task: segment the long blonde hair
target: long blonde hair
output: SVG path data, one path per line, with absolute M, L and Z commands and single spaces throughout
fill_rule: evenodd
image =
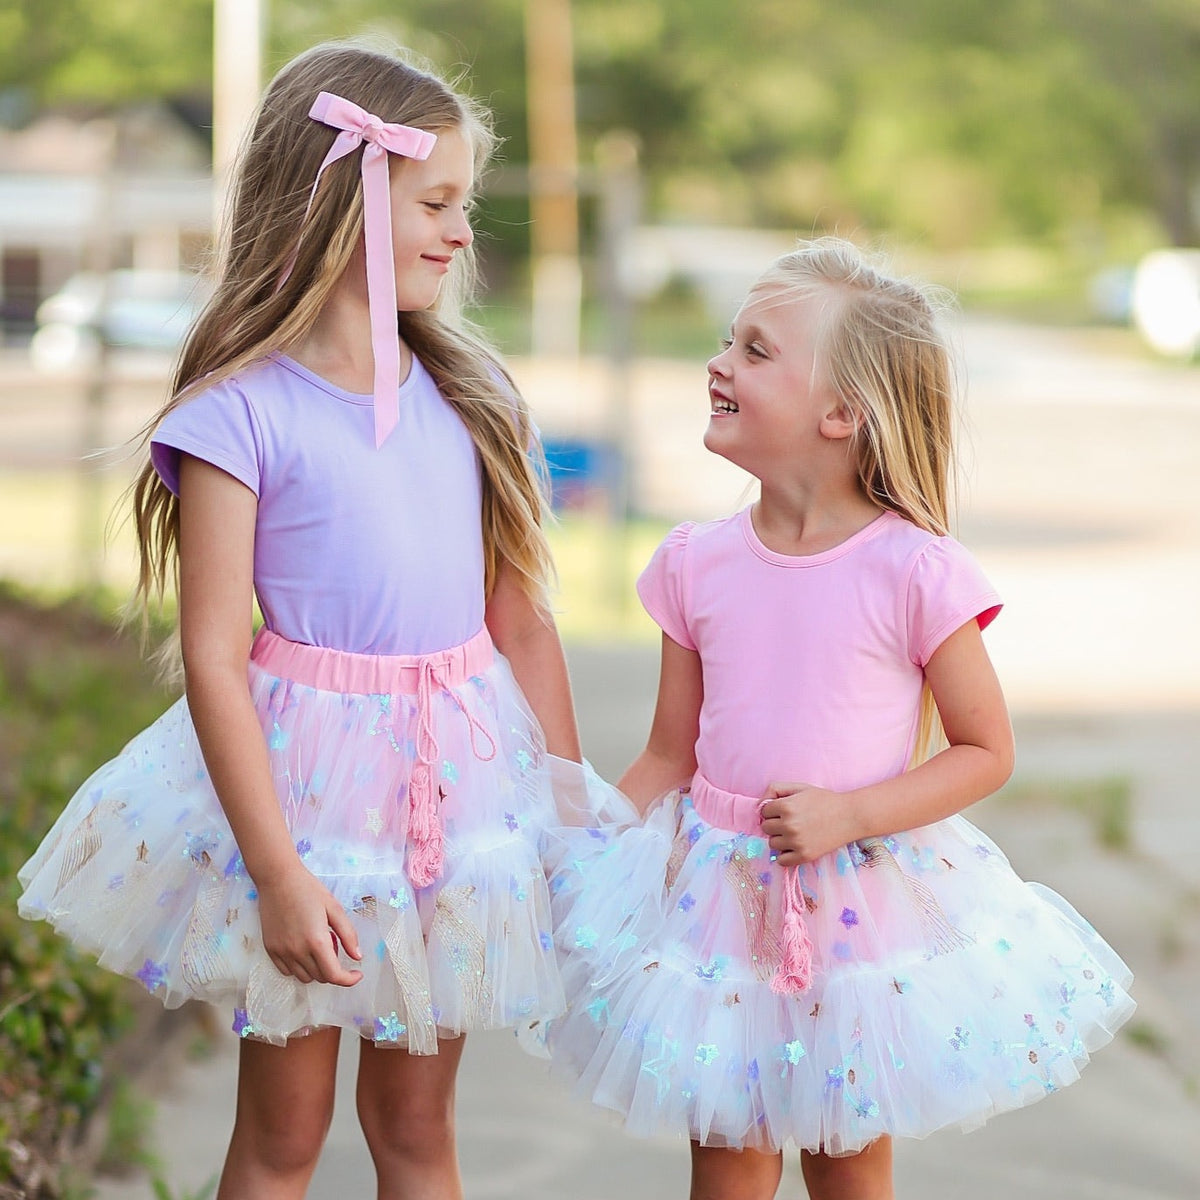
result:
M 269 85 L 240 155 L 219 247 L 215 290 L 187 337 L 167 401 L 142 432 L 146 447 L 162 417 L 194 394 L 303 339 L 350 262 L 364 233 L 359 150 L 329 166 L 305 219 L 305 210 L 316 173 L 337 132 L 308 118 L 308 110 L 321 90 L 338 93 L 386 121 L 433 131 L 460 129 L 474 149 L 477 175 L 496 146 L 486 113 L 437 77 L 384 52 L 351 43 L 327 43 L 311 49 L 285 66 Z M 543 529 L 545 493 L 529 448 L 534 440 L 527 406 L 494 352 L 464 319 L 460 309 L 475 285 L 475 262 L 468 247 L 457 252 L 436 304 L 426 311 L 398 313 L 398 330 L 470 431 L 482 465 L 485 593 L 489 595 L 504 561 L 516 567 L 528 595 L 543 609 L 553 568 Z M 145 613 L 178 578 L 179 503 L 147 460 L 130 491 L 141 562 L 135 600 Z
M 784 296 L 815 297 L 821 314 L 816 347 L 817 368 L 855 417 L 858 429 L 852 446 L 861 490 L 874 502 L 938 536 L 950 533 L 955 449 L 955 362 L 940 321 L 934 291 L 892 276 L 871 265 L 856 246 L 840 238 L 818 238 L 775 260 L 754 287 L 779 289 Z M 929 687 L 923 693 L 914 762 L 926 757 L 942 733 Z

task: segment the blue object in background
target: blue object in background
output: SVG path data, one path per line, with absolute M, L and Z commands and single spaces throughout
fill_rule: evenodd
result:
M 616 477 L 617 453 L 614 447 L 599 441 L 580 438 L 565 438 L 545 437 L 542 444 L 549 470 L 553 508 L 557 511 L 582 509 L 604 504 Z

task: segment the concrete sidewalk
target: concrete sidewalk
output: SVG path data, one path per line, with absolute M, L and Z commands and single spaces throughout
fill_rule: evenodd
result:
M 1128 1031 L 1098 1055 L 1077 1086 L 966 1136 L 954 1131 L 896 1148 L 899 1196 L 995 1200 L 1194 1200 L 1200 1193 L 1200 1170 L 1193 1151 L 1200 1118 L 1196 1094 L 1200 1024 L 1194 998 L 1200 985 L 1196 881 L 1141 853 L 1110 854 L 1099 850 L 1082 817 L 1065 808 L 1036 812 L 993 800 L 970 814 L 1008 851 L 1020 873 L 1058 888 L 1108 936 L 1134 968 L 1140 1009 Z M 601 1200 L 686 1196 L 689 1154 L 683 1141 L 641 1142 L 624 1136 L 604 1114 L 566 1098 L 539 1061 L 524 1055 L 509 1034 L 471 1035 L 459 1080 L 460 1154 L 468 1199 Z M 1029 781 L 1127 776 L 1149 808 L 1134 829 L 1138 838 L 1180 835 L 1151 811 L 1189 805 L 1197 765 L 1194 714 L 1168 721 L 1142 716 L 1018 720 L 1022 775 Z M 173 1195 L 189 1196 L 218 1172 L 231 1125 L 236 1068 L 236 1038 L 222 1033 L 205 1060 L 178 1070 L 158 1103 L 156 1142 Z M 651 650 L 575 647 L 570 654 L 585 743 L 598 770 L 615 776 L 640 745 L 649 720 L 658 665 Z M 343 1045 L 337 1114 L 311 1193 L 312 1200 L 347 1200 L 373 1197 L 373 1171 L 354 1116 L 354 1038 Z M 149 1182 L 104 1182 L 96 1200 L 152 1200 Z M 789 1160 L 780 1197 L 804 1196 L 795 1155 Z M 1161 1043 L 1161 1054 L 1138 1044 Z

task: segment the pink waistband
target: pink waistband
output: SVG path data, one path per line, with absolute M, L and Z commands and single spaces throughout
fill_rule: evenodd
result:
M 696 811 L 710 825 L 742 833 L 762 835 L 760 811 L 763 799 L 730 792 L 718 788 L 697 770 L 693 778 L 691 786 L 691 798 Z
M 408 853 L 405 871 L 416 888 L 426 887 L 441 876 L 444 857 L 444 834 L 439 807 L 440 799 L 435 767 L 440 761 L 437 725 L 433 713 L 434 695 L 443 689 L 468 724 L 471 747 L 479 761 L 491 761 L 499 751 L 494 737 L 454 689 L 494 662 L 494 649 L 486 626 L 464 644 L 427 655 L 366 655 L 295 643 L 263 628 L 256 637 L 251 653 L 252 660 L 269 674 L 324 691 L 358 695 L 413 695 L 416 702 L 415 752 L 409 778 Z
M 494 660 L 494 648 L 486 626 L 463 644 L 426 655 L 370 655 L 312 646 L 291 641 L 264 627 L 257 633 L 251 652 L 252 661 L 273 675 L 322 690 L 363 695 L 418 694 L 423 669 L 432 672 L 442 686 L 455 687 L 488 668 Z

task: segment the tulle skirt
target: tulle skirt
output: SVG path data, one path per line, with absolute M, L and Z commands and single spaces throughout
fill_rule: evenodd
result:
M 538 724 L 485 630 L 465 645 L 430 656 L 361 656 L 297 645 L 263 631 L 256 641 L 249 669 L 250 690 L 267 746 L 277 797 L 300 859 L 342 905 L 355 926 L 361 950 L 362 981 L 351 987 L 299 982 L 278 972 L 263 949 L 256 891 L 209 779 L 186 702 L 181 699 L 84 784 L 20 874 L 22 916 L 44 919 L 114 972 L 134 977 L 170 1008 L 196 998 L 232 1008 L 238 1034 L 277 1043 L 319 1027 L 348 1026 L 376 1043 L 436 1054 L 437 1038 L 546 1018 L 563 1010 L 564 992 L 555 956 L 543 848 L 551 844 L 583 861 L 597 841 L 582 831 L 629 814 L 626 801 L 583 767 L 547 756 Z M 617 806 L 612 813 L 587 808 L 599 795 Z
M 781 983 L 786 877 L 749 821 L 732 830 L 703 817 L 687 793 L 666 796 L 641 825 L 607 840 L 606 853 L 551 871 L 556 930 L 570 1007 L 542 1036 L 556 1068 L 585 1098 L 617 1112 L 634 1135 L 681 1134 L 705 1145 L 775 1149 L 788 1143 L 833 1154 L 854 1153 L 882 1135 L 922 1137 L 949 1124 L 972 1128 L 1001 1112 L 1028 1104 L 1075 1081 L 1093 1050 L 1106 1043 L 1133 1011 L 1127 966 L 1066 901 L 1047 888 L 1021 881 L 995 844 L 961 816 L 892 837 L 857 843 L 800 868 L 794 877 L 812 951 L 811 978 L 802 989 Z

